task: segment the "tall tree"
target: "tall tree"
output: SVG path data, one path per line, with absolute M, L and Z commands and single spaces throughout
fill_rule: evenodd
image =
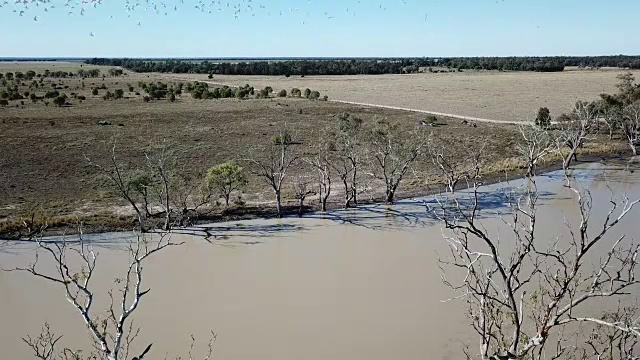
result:
M 420 128 L 416 129 L 410 133 L 401 133 L 396 125 L 391 125 L 386 119 L 378 122 L 374 128 L 369 131 L 369 144 L 371 151 L 371 156 L 373 157 L 374 177 L 384 181 L 385 185 L 385 201 L 388 203 L 393 203 L 399 186 L 404 177 L 407 173 L 414 162 L 423 152 L 426 149 L 427 141 L 426 137 Z
M 248 160 L 254 165 L 253 173 L 264 181 L 274 192 L 276 203 L 276 209 L 278 217 L 282 217 L 282 187 L 288 171 L 293 165 L 297 163 L 299 156 L 293 152 L 292 144 L 292 137 L 285 127 L 275 135 L 270 144 L 259 153 Z

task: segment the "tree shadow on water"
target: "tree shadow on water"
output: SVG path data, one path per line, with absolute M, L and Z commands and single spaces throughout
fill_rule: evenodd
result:
M 250 224 L 240 223 L 196 226 L 178 229 L 172 232 L 177 234 L 201 237 L 210 243 L 224 246 L 245 245 L 257 245 L 264 241 L 254 239 L 263 239 L 269 237 L 279 236 L 290 233 L 295 233 L 305 231 L 305 229 L 302 225 L 283 222 L 278 223 L 262 224 Z
M 392 205 L 388 204 L 376 204 L 363 206 L 356 208 L 330 211 L 326 213 L 316 213 L 304 216 L 310 218 L 324 219 L 362 227 L 373 230 L 405 230 L 409 228 L 416 228 L 436 225 L 440 222 L 441 216 L 455 216 L 458 211 L 457 207 L 446 194 L 438 195 L 420 198 L 414 198 L 398 201 Z M 517 187 L 501 187 L 491 186 L 479 192 L 476 199 L 471 191 L 463 191 L 457 192 L 456 198 L 461 210 L 466 212 L 472 210 L 477 201 L 478 210 L 477 219 L 497 217 L 512 214 L 514 203 L 525 195 L 524 189 Z M 538 196 L 542 199 L 547 199 L 553 197 L 554 193 L 538 191 Z

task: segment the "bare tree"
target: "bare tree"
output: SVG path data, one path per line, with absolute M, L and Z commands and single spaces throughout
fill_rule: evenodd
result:
M 151 178 L 147 173 L 142 171 L 138 171 L 133 174 L 130 179 L 128 184 L 131 189 L 132 190 L 139 195 L 142 200 L 142 206 L 144 210 L 146 217 L 152 217 L 153 215 L 150 209 L 150 201 L 149 197 L 151 188 L 153 184 Z
M 568 168 L 572 161 L 577 161 L 577 155 L 578 149 L 582 147 L 584 143 L 592 133 L 593 125 L 597 123 L 598 115 L 598 110 L 596 105 L 583 102 L 577 102 L 574 108 L 572 119 L 564 124 L 558 139 L 560 140 L 559 147 L 565 147 L 569 149 L 568 153 L 564 157 L 563 164 L 563 168 Z
M 321 205 L 321 211 L 326 213 L 327 207 L 327 202 L 331 193 L 332 177 L 331 179 L 332 172 L 328 154 L 324 151 L 321 150 L 321 152 L 306 160 L 310 164 L 313 166 L 318 173 L 318 183 L 319 189 L 318 193 L 319 197 L 319 202 Z
M 163 143 L 155 150 L 151 153 L 146 153 L 145 155 L 150 174 L 152 174 L 156 184 L 153 188 L 159 203 L 163 209 L 165 218 L 163 229 L 168 231 L 171 227 L 171 189 L 172 171 L 175 165 L 175 160 L 174 149 L 171 149 L 168 145 Z
M 640 334 L 637 320 L 638 312 L 629 317 L 629 312 L 598 314 L 594 300 L 605 298 L 623 298 L 631 294 L 638 284 L 635 274 L 640 249 L 637 244 L 626 242 L 624 237 L 611 236 L 611 232 L 640 200 L 630 201 L 627 197 L 617 202 L 612 195 L 610 208 L 602 224 L 593 229 L 591 215 L 592 200 L 588 192 L 578 190 L 567 175 L 567 182 L 577 198 L 579 218 L 577 229 L 567 223 L 568 235 L 553 239 L 546 239 L 536 231 L 538 200 L 535 172 L 528 174 L 525 187 L 505 196 L 510 205 L 511 219 L 502 218 L 508 228 L 511 240 L 507 244 L 507 237 L 489 231 L 480 224 L 482 188 L 480 163 L 474 159 L 463 172 L 451 171 L 456 168 L 445 156 L 439 156 L 436 161 L 447 181 L 447 194 L 432 211 L 444 224 L 448 232 L 444 235 L 450 246 L 450 260 L 441 260 L 444 283 L 456 291 L 455 299 L 463 299 L 468 304 L 468 316 L 479 339 L 478 358 L 507 360 L 524 359 L 568 358 L 570 354 L 578 354 L 581 349 L 572 349 L 571 336 L 563 333 L 570 330 L 572 324 L 586 323 L 625 334 L 625 341 Z M 448 280 L 445 269 L 448 265 L 461 271 L 458 281 Z M 603 247 L 608 249 L 593 268 L 589 258 L 598 255 Z M 461 181 L 466 182 L 469 189 L 463 193 L 457 192 L 456 185 Z M 477 357 L 467 351 L 467 359 Z M 618 338 L 612 338 L 610 345 L 614 345 Z
M 45 240 L 40 237 L 34 239 L 37 246 L 34 260 L 30 265 L 7 270 L 24 272 L 57 285 L 64 289 L 66 297 L 83 320 L 95 347 L 95 353 L 88 357 L 109 360 L 129 359 L 129 352 L 140 331 L 140 327 L 135 327 L 131 318 L 142 300 L 151 290 L 143 288 L 143 265 L 150 256 L 167 248 L 181 244 L 172 241 L 170 233 L 163 233 L 156 236 L 140 234 L 126 244 L 131 258 L 124 277 L 116 279 L 116 288 L 109 291 L 110 304 L 105 317 L 92 309 L 96 293 L 91 282 L 97 266 L 98 253 L 90 243 L 85 241 L 80 227 L 80 234 L 72 242 L 65 239 L 59 241 Z M 79 352 L 65 349 L 60 353 L 56 353 L 55 347 L 61 337 L 52 334 L 48 324 L 45 324 L 42 333 L 35 337 L 27 337 L 22 340 L 34 351 L 34 355 L 41 359 L 79 359 L 83 358 Z M 55 263 L 52 271 L 43 270 L 38 262 L 41 252 Z M 153 344 L 148 344 L 142 352 L 132 359 L 142 360 L 149 352 Z M 80 266 L 73 266 L 76 259 L 80 262 Z
M 628 105 L 624 107 L 622 117 L 621 116 L 622 122 L 621 126 L 624 134 L 632 151 L 634 156 L 638 154 L 637 148 L 640 144 L 640 100 L 632 104 Z
M 339 155 L 329 161 L 329 166 L 335 171 L 343 185 L 344 189 L 344 204 L 345 208 L 350 208 L 351 204 L 354 199 L 354 188 L 350 182 L 351 176 L 354 171 L 353 164 L 349 159 L 343 156 Z
M 606 125 L 608 130 L 609 136 L 609 140 L 613 140 L 615 132 L 619 129 L 621 117 L 619 107 L 610 105 L 605 102 L 600 107 L 600 118 Z
M 371 151 L 374 167 L 378 170 L 371 175 L 385 182 L 385 201 L 388 203 L 393 203 L 400 183 L 414 162 L 426 147 L 427 143 L 426 137 L 418 130 L 409 135 L 403 135 L 398 132 L 397 126 L 394 126 L 383 120 L 378 122 L 377 126 L 370 132 L 369 136 Z
M 347 113 L 337 116 L 337 129 L 333 134 L 332 144 L 337 148 L 335 158 L 330 162 L 331 166 L 338 174 L 345 188 L 345 207 L 350 208 L 352 201 L 355 206 L 358 204 L 358 193 L 359 171 L 363 161 L 364 154 L 359 142 L 361 136 L 362 120 Z
M 292 185 L 295 197 L 299 203 L 298 212 L 298 216 L 302 216 L 304 209 L 304 202 L 307 197 L 311 195 L 315 195 L 316 193 L 313 189 L 313 184 L 307 176 L 299 176 L 294 179 Z
M 299 156 L 293 153 L 291 135 L 283 128 L 274 138 L 271 144 L 258 155 L 248 160 L 255 165 L 253 173 L 264 180 L 270 186 L 274 192 L 276 200 L 277 213 L 278 217 L 282 217 L 282 205 L 281 196 L 282 186 L 288 170 L 298 161 Z
M 551 135 L 549 131 L 537 126 L 520 126 L 520 133 L 523 141 L 517 144 L 517 149 L 522 159 L 526 160 L 527 171 L 526 176 L 534 176 L 537 168 L 538 162 L 544 159 L 548 155 L 556 150 L 557 140 Z
M 145 214 L 143 214 L 135 197 L 136 188 L 131 186 L 132 176 L 129 172 L 125 170 L 125 165 L 118 160 L 116 154 L 116 145 L 115 142 L 111 150 L 110 165 L 101 165 L 95 162 L 85 155 L 85 158 L 88 164 L 96 169 L 110 181 L 114 187 L 118 195 L 129 203 L 134 210 L 136 214 L 141 231 L 146 231 L 144 223 Z
M 183 226 L 187 226 L 191 224 L 191 220 L 193 216 L 197 217 L 201 208 L 210 203 L 212 195 L 211 188 L 206 184 L 202 173 L 198 173 L 194 175 L 189 174 L 185 168 L 174 173 L 170 180 L 170 187 L 172 195 L 172 201 L 174 209 L 177 209 L 178 222 Z
M 44 360 L 51 360 L 55 359 L 57 355 L 55 351 L 56 345 L 63 336 L 58 336 L 52 333 L 49 324 L 45 322 L 40 334 L 34 337 L 28 335 L 22 338 L 23 342 L 29 347 L 31 348 L 36 358 Z

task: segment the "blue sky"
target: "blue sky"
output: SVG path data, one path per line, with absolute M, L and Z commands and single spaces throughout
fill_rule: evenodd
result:
M 235 0 L 207 1 L 203 12 L 195 8 L 199 1 L 165 0 L 167 16 L 161 0 L 156 0 L 160 15 L 153 10 L 153 1 L 140 0 L 141 6 L 129 13 L 125 8 L 126 0 L 105 0 L 98 7 L 85 6 L 84 16 L 79 14 L 80 5 L 76 5 L 71 16 L 65 1 L 49 0 L 56 7 L 45 12 L 42 6 L 17 7 L 11 1 L 0 8 L 0 30 L 3 35 L 0 57 L 220 57 L 423 56 L 471 56 L 640 54 L 640 39 L 637 35 L 637 23 L 640 6 L 640 0 L 335 0 Z M 240 12 L 234 15 L 234 6 L 239 6 Z

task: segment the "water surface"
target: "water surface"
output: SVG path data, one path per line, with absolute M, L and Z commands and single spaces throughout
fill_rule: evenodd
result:
M 185 241 L 184 245 L 170 249 L 150 259 L 145 268 L 145 285 L 152 289 L 135 315 L 135 322 L 143 327 L 138 346 L 142 348 L 153 341 L 152 358 L 164 358 L 165 354 L 186 356 L 192 333 L 200 343 L 195 352 L 204 352 L 210 330 L 219 334 L 214 351 L 216 359 L 323 359 L 460 359 L 462 343 L 468 342 L 475 350 L 476 344 L 464 314 L 465 305 L 460 302 L 441 302 L 454 294 L 441 283 L 437 259 L 447 254 L 447 245 L 442 236 L 442 226 L 425 208 L 435 204 L 433 197 L 404 200 L 394 206 L 374 205 L 355 210 L 334 211 L 324 216 L 319 214 L 300 219 L 242 221 L 211 225 L 209 231 L 217 237 L 174 235 L 174 240 Z M 63 289 L 25 274 L 0 272 L 0 347 L 4 358 L 19 359 L 33 358 L 20 338 L 27 334 L 37 334 L 45 319 L 59 333 L 65 346 L 88 349 L 87 334 L 82 321 L 64 297 Z M 589 164 L 576 173 L 582 185 L 590 189 L 594 198 L 594 219 L 604 214 L 609 196 L 608 182 L 615 193 L 640 197 L 640 176 L 621 165 Z M 542 207 L 540 211 L 539 235 L 553 239 L 567 235 L 563 219 L 575 220 L 575 198 L 563 187 L 560 173 L 551 173 L 539 178 Z M 121 275 L 129 258 L 121 249 L 122 238 L 131 234 L 103 234 L 90 237 L 99 251 L 98 270 L 93 284 L 98 296 L 95 309 L 106 309 L 106 291 L 113 285 L 113 278 Z M 521 187 L 522 180 L 489 186 L 481 196 L 483 225 L 491 231 L 505 231 L 499 217 L 510 212 L 502 190 Z M 33 258 L 33 250 L 30 244 L 5 244 L 0 247 L 0 267 L 26 266 Z M 640 210 L 636 209 L 621 225 L 620 231 L 637 234 Z M 51 269 L 51 264 L 41 257 L 42 269 Z

